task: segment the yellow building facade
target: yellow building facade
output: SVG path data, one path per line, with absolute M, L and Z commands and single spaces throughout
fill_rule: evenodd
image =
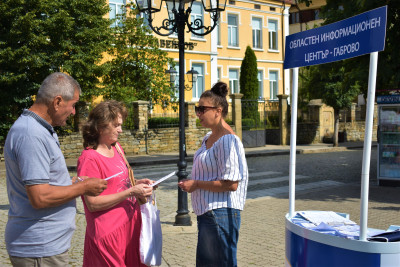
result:
M 290 26 L 290 34 L 291 34 L 307 30 L 312 29 L 321 25 L 323 21 L 320 17 L 320 8 L 326 4 L 326 0 L 313 0 L 311 4 L 308 6 L 304 3 L 300 3 L 292 5 L 289 12 L 290 14 L 290 18 L 289 22 Z
M 193 68 L 199 73 L 197 81 L 192 87 L 185 78 L 185 82 L 189 90 L 185 91 L 185 101 L 198 101 L 202 92 L 209 89 L 218 81 L 226 82 L 230 88 L 230 93 L 240 93 L 240 69 L 247 45 L 253 49 L 257 58 L 259 87 L 259 98 L 276 101 L 278 94 L 290 94 L 289 75 L 283 70 L 284 52 L 284 37 L 289 34 L 289 15 L 290 1 L 280 1 L 266 0 L 260 1 L 238 0 L 227 0 L 225 11 L 221 12 L 218 25 L 209 35 L 201 36 L 185 31 L 185 73 Z M 158 38 L 161 49 L 167 51 L 170 58 L 176 61 L 176 69 L 179 73 L 178 66 L 179 56 L 177 35 L 162 36 L 152 33 Z M 201 1 L 195 1 L 192 6 L 191 19 L 201 18 L 205 26 L 212 25 L 209 13 L 204 11 Z M 163 0 L 161 11 L 153 15 L 153 26 L 160 26 L 163 20 L 168 17 L 166 2 Z M 125 0 L 108 0 L 111 9 L 110 18 L 115 17 L 120 11 L 119 6 L 125 4 Z

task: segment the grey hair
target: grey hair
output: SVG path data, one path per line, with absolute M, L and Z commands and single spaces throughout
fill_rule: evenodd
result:
M 55 72 L 47 76 L 41 85 L 39 89 L 35 100 L 39 103 L 44 103 L 49 104 L 56 96 L 60 96 L 66 101 L 72 100 L 75 92 L 75 90 L 79 90 L 79 94 L 81 94 L 81 88 L 78 82 L 70 76 L 64 73 L 59 72 Z

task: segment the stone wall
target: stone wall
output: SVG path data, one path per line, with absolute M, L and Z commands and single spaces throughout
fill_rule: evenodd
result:
M 306 144 L 321 143 L 320 126 L 318 123 L 314 122 L 307 122 L 305 123 L 298 123 L 297 126 L 297 136 L 296 140 L 297 144 Z
M 356 141 L 364 141 L 365 129 L 365 122 L 363 121 L 358 121 L 353 123 L 349 122 L 345 123 L 339 123 L 339 133 L 340 133 L 344 135 L 344 140 L 342 141 L 347 141 L 351 142 Z M 374 121 L 372 133 L 372 141 L 377 141 L 377 125 L 375 121 Z
M 146 150 L 150 154 L 173 152 L 179 152 L 179 130 L 178 126 L 173 128 L 150 129 L 146 132 L 137 130 L 125 130 L 120 135 L 118 140 L 128 156 L 146 154 Z M 61 150 L 63 151 L 65 158 L 74 158 L 78 157 L 83 149 L 82 136 L 80 133 L 74 133 L 65 137 L 60 137 Z M 187 126 L 185 130 L 186 142 L 186 147 L 187 151 L 194 151 L 198 149 L 204 136 L 210 129 L 203 128 L 189 129 Z
M 179 127 L 148 129 L 147 123 L 148 117 L 148 102 L 144 101 L 135 101 L 133 104 L 134 110 L 133 115 L 133 119 L 136 129 L 132 130 L 124 130 L 119 137 L 118 141 L 120 142 L 125 152 L 128 156 L 146 154 L 168 153 L 173 152 L 179 153 Z M 196 151 L 200 146 L 204 136 L 210 129 L 196 125 L 195 102 L 189 102 L 185 104 L 185 131 L 186 151 Z M 64 154 L 65 158 L 73 158 L 79 156 L 83 148 L 82 137 L 80 133 L 74 133 L 68 136 L 60 138 L 61 148 Z M 241 112 L 241 109 L 234 109 L 235 103 L 233 100 L 232 108 L 236 112 Z M 237 114 L 236 117 L 241 117 L 241 114 Z M 237 128 L 233 127 L 234 131 Z

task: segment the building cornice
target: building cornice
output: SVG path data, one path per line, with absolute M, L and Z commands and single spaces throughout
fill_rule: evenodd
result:
M 257 62 L 268 63 L 272 63 L 281 64 L 284 62 L 281 60 L 269 60 L 257 59 Z M 217 57 L 217 60 L 222 60 L 239 61 L 243 61 L 243 58 L 224 57 Z

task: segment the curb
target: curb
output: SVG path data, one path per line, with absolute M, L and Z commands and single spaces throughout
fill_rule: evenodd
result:
M 147 166 L 152 165 L 169 164 L 176 163 L 180 160 L 178 156 L 164 156 L 167 158 L 150 158 L 146 156 L 143 156 L 144 160 L 139 160 L 140 156 L 136 156 L 134 157 L 126 157 L 129 163 L 132 167 L 139 166 Z M 322 148 L 312 149 L 314 148 L 306 149 L 297 149 L 295 154 L 308 154 L 317 153 L 338 152 L 355 149 L 363 148 L 363 145 L 357 145 L 359 146 L 341 147 L 332 147 Z M 279 151 L 274 151 L 268 150 L 266 151 L 248 151 L 246 154 L 246 158 L 265 156 L 270 156 L 289 155 L 291 150 Z M 76 166 L 70 165 L 67 167 L 69 171 L 76 172 Z M 188 155 L 186 158 L 186 162 L 193 162 L 193 155 Z M 372 144 L 372 147 L 376 147 L 376 144 Z

